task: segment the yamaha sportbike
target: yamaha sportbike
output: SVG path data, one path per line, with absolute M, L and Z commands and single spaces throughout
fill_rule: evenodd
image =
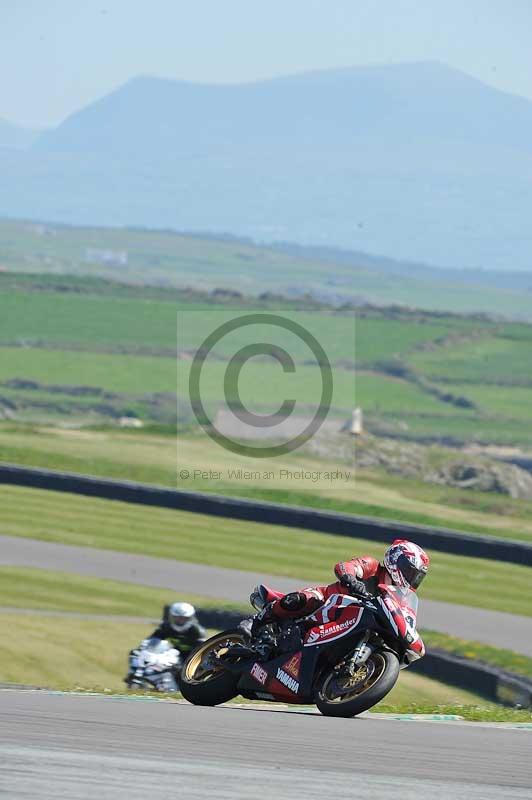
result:
M 179 688 L 179 677 L 183 662 L 181 654 L 169 641 L 155 638 L 150 638 L 143 641 L 138 649 L 131 651 L 129 658 L 129 671 L 125 681 L 129 688 L 142 689 L 150 691 L 169 692 L 177 692 Z
M 245 634 L 239 629 L 220 632 L 200 645 L 190 654 L 181 671 L 181 693 L 192 704 L 211 706 L 226 702 L 240 694 L 247 699 L 300 704 L 315 704 L 322 713 L 329 716 L 352 717 L 372 707 L 386 696 L 396 683 L 400 670 L 424 653 L 412 649 L 420 640 L 416 630 L 417 596 L 413 591 L 381 584 L 377 597 L 363 598 L 342 594 L 334 594 L 315 612 L 303 620 L 275 623 L 276 646 L 266 660 L 241 654 L 247 644 Z M 265 603 L 280 598 L 282 594 L 263 586 L 259 589 Z

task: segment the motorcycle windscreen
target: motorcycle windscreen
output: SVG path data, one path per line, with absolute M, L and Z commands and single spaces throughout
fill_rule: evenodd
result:
M 167 641 L 168 640 L 155 638 L 150 638 L 143 642 L 142 650 L 150 653 L 157 654 L 161 654 L 169 651 L 175 648 Z
M 417 635 L 416 630 L 418 606 L 419 601 L 416 593 L 409 588 L 397 587 L 382 584 L 378 586 L 382 593 L 382 599 L 383 607 L 387 614 L 393 618 L 398 633 L 402 638 L 408 634 L 414 637 Z
M 386 585 L 380 585 L 379 588 L 387 594 L 392 596 L 394 602 L 398 605 L 405 616 L 412 618 L 414 626 L 416 624 L 419 602 L 418 595 L 410 589 L 406 588 Z

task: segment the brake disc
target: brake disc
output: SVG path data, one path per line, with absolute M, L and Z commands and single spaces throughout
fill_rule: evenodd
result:
M 375 665 L 371 662 L 366 662 L 358 667 L 352 675 L 350 673 L 339 676 L 331 682 L 332 694 L 331 692 L 332 699 L 340 697 L 345 694 L 352 692 L 356 688 L 361 687 L 368 683 L 372 676 L 375 670 Z

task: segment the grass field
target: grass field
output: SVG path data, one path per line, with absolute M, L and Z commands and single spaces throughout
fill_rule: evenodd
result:
M 388 263 L 379 264 L 379 259 L 354 254 L 346 263 L 345 254 L 325 260 L 312 251 L 292 252 L 287 248 L 260 247 L 246 241 L 197 236 L 184 236 L 173 232 L 108 228 L 81 228 L 24 221 L 0 220 L 0 247 L 3 267 L 16 272 L 36 272 L 52 275 L 70 274 L 99 276 L 154 285 L 240 288 L 244 293 L 255 294 L 265 291 L 289 291 L 295 286 L 304 286 L 306 290 L 345 298 L 362 297 L 370 302 L 459 311 L 481 311 L 530 318 L 530 303 L 521 278 L 505 276 L 505 283 L 495 284 L 479 271 L 471 283 L 463 282 L 459 271 L 418 270 L 407 264 L 391 270 Z M 126 251 L 129 259 L 126 265 L 107 265 L 87 260 L 87 248 Z
M 3 486 L 0 490 L 3 534 L 55 542 L 163 557 L 194 563 L 256 571 L 258 567 L 266 573 L 298 577 L 318 583 L 331 581 L 333 564 L 362 552 L 381 557 L 383 547 L 366 541 L 266 525 L 153 508 L 42 491 Z M 529 568 L 483 560 L 463 558 L 440 553 L 432 553 L 431 578 L 423 588 L 423 595 L 428 598 L 532 616 L 532 597 L 529 592 L 530 572 Z M 505 584 L 505 592 L 486 592 L 486 586 L 495 587 Z
M 234 303 L 232 308 L 178 298 L 158 299 L 127 296 L 127 291 L 111 285 L 110 295 L 91 294 L 88 286 L 84 293 L 41 291 L 7 288 L 2 293 L 2 280 L 0 276 L 0 342 L 39 341 L 52 344 L 65 343 L 89 349 L 100 346 L 124 347 L 175 351 L 178 346 L 183 349 L 197 347 L 210 330 L 236 314 L 254 311 L 276 310 L 274 301 L 267 306 L 248 300 L 244 303 Z M 437 340 L 458 329 L 466 332 L 475 324 L 466 319 L 446 318 L 431 320 L 426 316 L 421 325 L 393 319 L 356 317 L 356 328 L 353 319 L 357 312 L 335 312 L 324 308 L 319 314 L 293 310 L 285 303 L 279 303 L 281 311 L 312 331 L 317 338 L 327 344 L 329 360 L 350 359 L 368 364 L 404 352 L 423 343 Z M 246 343 L 248 337 L 241 331 L 219 343 L 215 351 L 231 356 L 237 346 Z M 306 357 L 305 345 L 295 340 L 291 351 L 296 359 Z M 258 338 L 266 329 L 257 325 Z M 276 332 L 268 330 L 268 334 L 275 338 Z M 285 331 L 279 340 L 287 339 Z
M 531 343 L 529 338 L 522 339 L 488 336 L 486 338 L 464 342 L 454 346 L 449 346 L 439 351 L 415 353 L 410 358 L 410 363 L 431 379 L 449 382 L 465 382 L 469 384 L 490 385 L 498 383 L 509 386 L 518 385 L 531 385 L 532 355 Z
M 106 401 L 121 401 L 122 405 L 141 402 L 145 394 L 166 393 L 174 398 L 177 386 L 179 403 L 188 405 L 187 392 L 190 363 L 169 358 L 132 355 L 52 350 L 31 347 L 19 348 L 0 347 L 0 383 L 23 380 L 41 383 L 42 389 L 0 388 L 0 395 L 23 404 L 46 402 L 57 406 L 63 404 L 67 417 L 69 405 L 83 402 L 94 405 L 99 402 L 102 392 L 118 394 L 117 398 L 103 396 Z M 415 420 L 420 413 L 446 425 L 448 417 L 456 417 L 471 423 L 475 421 L 475 414 L 464 412 L 431 396 L 415 385 L 400 379 L 372 373 L 354 374 L 350 371 L 337 369 L 334 376 L 333 408 L 342 411 L 346 419 L 354 405 L 360 405 L 369 413 Z M 272 363 L 249 363 L 242 371 L 239 386 L 243 402 L 258 412 L 279 407 L 279 397 L 291 396 L 298 402 L 300 413 L 308 413 L 308 407 L 317 404 L 322 389 L 319 372 L 313 366 L 299 366 L 296 380 Z M 201 385 L 202 397 L 207 407 L 215 409 L 223 405 L 223 380 L 227 364 L 216 362 L 205 367 Z M 47 387 L 91 387 L 94 391 L 74 400 L 71 391 L 46 391 Z M 168 420 L 175 418 L 176 403 L 174 399 Z
M 215 605 L 217 608 L 246 610 L 244 606 L 221 600 L 214 601 L 203 596 L 179 593 L 179 586 L 174 593 L 169 590 L 150 588 L 136 584 L 81 576 L 67 573 L 35 568 L 0 567 L 0 606 L 24 609 L 31 608 L 46 611 L 65 611 L 83 614 L 141 616 L 159 620 L 163 606 L 172 600 L 174 594 L 180 599 L 202 608 L 209 608 Z
M 390 475 L 356 469 L 350 482 L 334 482 L 306 480 L 294 482 L 281 478 L 279 470 L 304 468 L 312 471 L 332 464 L 307 455 L 291 454 L 265 466 L 277 469 L 274 479 L 262 484 L 234 476 L 239 468 L 252 470 L 257 467 L 252 460 L 222 450 L 203 435 L 162 436 L 147 432 L 136 433 L 105 430 L 78 430 L 4 424 L 0 424 L 0 459 L 8 462 L 186 488 L 308 506 L 321 507 L 383 518 L 447 527 L 532 542 L 532 502 L 512 499 L 503 495 L 448 488 Z M 182 480 L 176 469 L 184 467 L 192 471 L 207 467 L 220 471 L 222 477 L 215 481 L 201 478 Z M 233 470 L 233 478 L 229 478 L 228 470 Z
M 89 689 L 124 689 L 122 680 L 127 670 L 127 655 L 130 649 L 138 644 L 146 635 L 146 625 L 142 624 L 88 620 L 48 617 L 38 617 L 27 615 L 0 614 L 0 631 L 4 644 L 4 657 L 0 666 L 0 682 L 13 683 L 65 690 L 80 688 Z
M 414 439 L 446 439 L 532 446 L 532 428 L 522 424 L 531 418 L 526 387 L 530 384 L 532 326 L 519 323 L 497 323 L 484 318 L 392 310 L 363 309 L 354 313 L 318 306 L 310 311 L 284 300 L 216 297 L 196 293 L 142 289 L 63 275 L 54 282 L 25 274 L 18 278 L 0 273 L 0 399 L 18 419 L 93 422 L 131 415 L 172 424 L 176 416 L 175 394 L 177 390 L 181 418 L 192 421 L 188 396 L 189 359 L 181 357 L 176 363 L 175 352 L 194 352 L 207 333 L 232 316 L 258 310 L 280 312 L 304 325 L 323 345 L 333 366 L 334 382 L 333 411 L 345 418 L 356 404 L 364 408 L 369 429 Z M 279 397 L 291 396 L 297 401 L 296 412 L 307 413 L 318 400 L 321 381 L 307 347 L 292 334 L 258 326 L 228 335 L 215 347 L 216 360 L 207 360 L 202 377 L 202 393 L 211 412 L 224 405 L 224 377 L 228 358 L 244 343 L 260 338 L 286 347 L 298 365 L 295 374 L 285 374 L 276 362 L 250 360 L 242 369 L 240 384 L 243 402 L 260 413 L 279 407 Z
M 83 620 L 40 616 L 0 614 L 0 631 L 5 655 L 0 664 L 0 682 L 30 685 L 63 690 L 77 689 L 119 691 L 124 690 L 123 678 L 127 669 L 127 653 L 146 636 L 146 625 L 128 622 Z M 435 705 L 443 703 L 487 704 L 484 700 L 470 693 L 424 677 L 403 672 L 396 687 L 386 698 L 386 702 L 394 707 L 414 703 Z M 14 626 L 17 632 L 16 638 L 12 633 Z
M 467 395 L 484 412 L 505 422 L 509 419 L 517 423 L 530 421 L 532 405 L 532 387 L 480 385 L 454 383 L 447 385 L 451 390 L 459 394 Z M 527 373 L 522 377 L 526 377 Z

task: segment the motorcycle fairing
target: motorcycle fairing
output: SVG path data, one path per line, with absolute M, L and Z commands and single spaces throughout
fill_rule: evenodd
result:
M 262 662 L 250 661 L 245 670 L 241 675 L 238 682 L 238 690 L 245 696 L 261 696 L 261 699 L 269 699 L 264 695 L 272 695 L 273 699 L 282 700 L 286 702 L 301 703 L 304 698 L 308 699 L 312 697 L 312 687 L 319 650 L 315 648 L 311 650 L 302 650 L 283 653 L 268 661 Z
M 401 668 L 405 667 L 425 654 L 424 645 L 416 629 L 418 601 L 417 595 L 413 591 L 382 585 L 378 587 L 381 591 L 379 603 L 393 630 L 399 640 L 403 643 L 404 651 Z
M 301 702 L 305 698 L 311 698 L 317 660 L 321 652 L 321 645 L 329 646 L 337 640 L 351 634 L 359 632 L 360 622 L 370 622 L 372 611 L 366 611 L 356 599 L 343 594 L 335 594 L 330 597 L 324 605 L 306 619 L 307 623 L 315 623 L 305 634 L 303 648 L 281 654 L 268 661 L 262 662 L 250 661 L 241 675 L 238 685 L 239 691 L 246 696 L 255 696 L 258 692 L 269 693 L 286 702 Z
M 381 594 L 378 599 L 381 607 L 397 636 L 406 642 L 410 642 L 417 638 L 416 622 L 417 610 L 417 596 L 410 592 L 385 585 L 380 585 Z
M 315 623 L 306 633 L 304 639 L 304 647 L 312 647 L 334 641 L 345 636 L 353 631 L 359 624 L 364 612 L 363 608 L 356 599 L 344 594 L 333 594 L 326 603 L 306 619 L 311 622 Z
M 141 648 L 130 655 L 129 674 L 126 683 L 143 688 L 153 687 L 158 691 L 165 691 L 174 692 L 178 690 L 176 674 L 181 664 L 181 653 L 167 640 L 161 640 L 153 637 L 143 641 Z

